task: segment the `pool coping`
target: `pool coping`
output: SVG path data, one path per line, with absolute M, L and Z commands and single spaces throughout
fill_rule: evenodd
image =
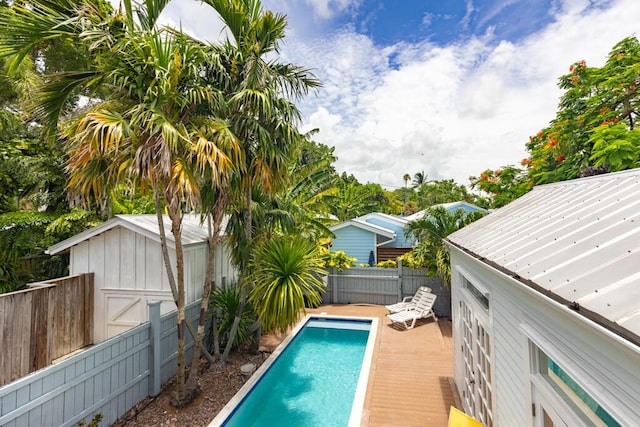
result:
M 308 314 L 302 319 L 256 371 L 239 390 L 208 425 L 208 427 L 216 427 L 221 426 L 235 409 L 244 399 L 291 341 L 311 318 L 343 319 L 350 320 L 362 320 L 371 321 L 371 326 L 363 358 L 362 364 L 351 410 L 348 426 L 353 427 L 360 426 L 364 408 L 365 399 L 378 329 L 379 318 L 375 317 L 329 315 L 325 313 L 318 314 Z

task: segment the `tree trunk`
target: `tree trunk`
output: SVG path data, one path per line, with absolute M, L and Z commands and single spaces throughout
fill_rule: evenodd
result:
M 227 363 L 229 354 L 234 341 L 235 341 L 241 318 L 246 302 L 245 293 L 246 279 L 249 261 L 250 260 L 244 260 L 245 267 L 239 279 L 241 294 L 240 302 L 238 308 L 229 336 L 226 346 L 221 358 L 221 363 L 225 364 Z M 252 236 L 252 193 L 251 185 L 250 184 L 246 192 L 246 202 L 245 235 L 247 242 L 251 242 Z
M 186 389 L 185 374 L 185 322 L 186 318 L 185 313 L 185 307 L 186 303 L 185 298 L 184 267 L 184 254 L 181 237 L 181 226 L 182 220 L 179 210 L 171 203 L 167 203 L 168 213 L 171 220 L 171 231 L 174 237 L 176 256 L 177 296 L 177 355 L 176 393 L 171 402 L 174 407 L 180 407 L 192 401 L 197 396 L 192 393 L 188 393 Z
M 209 250 L 205 280 L 202 297 L 194 349 L 189 377 L 187 381 L 187 392 L 199 394 L 199 387 L 197 381 L 200 363 L 200 356 L 202 348 L 207 311 L 212 288 L 212 283 L 215 288 L 215 252 L 220 239 L 220 225 L 222 221 L 222 215 L 218 215 L 213 218 L 209 215 L 207 216 L 209 240 Z
M 246 301 L 244 292 L 241 287 L 241 295 L 240 302 L 238 307 L 238 311 L 234 319 L 227 343 L 226 344 L 224 351 L 221 357 L 221 363 L 225 365 L 228 361 L 229 354 L 238 331 L 242 313 L 244 309 Z

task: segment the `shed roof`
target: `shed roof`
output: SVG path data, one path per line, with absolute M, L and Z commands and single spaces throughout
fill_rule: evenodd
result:
M 529 285 L 540 292 L 566 304 L 580 313 L 638 344 L 640 335 L 640 168 L 626 171 L 539 186 L 515 201 L 449 236 L 447 240 L 486 263 Z
M 56 244 L 47 249 L 46 253 L 53 255 L 67 250 L 73 246 L 100 234 L 117 227 L 122 227 L 133 231 L 151 239 L 160 242 L 160 235 L 156 214 L 145 214 L 143 215 L 117 215 L 113 218 L 97 226 L 80 233 Z M 183 219 L 182 228 L 182 242 L 185 247 L 206 242 L 208 234 L 206 224 L 200 225 L 200 216 L 194 215 L 185 215 Z M 171 222 L 168 216 L 164 214 L 163 218 L 167 237 L 167 244 L 172 247 L 174 246 L 174 238 L 170 231 Z M 226 223 L 226 219 L 222 226 L 224 230 Z

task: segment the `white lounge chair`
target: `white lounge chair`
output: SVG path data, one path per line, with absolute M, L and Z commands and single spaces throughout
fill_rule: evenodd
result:
M 416 320 L 431 317 L 437 322 L 437 318 L 432 309 L 437 296 L 430 293 L 424 293 L 419 300 L 415 301 L 415 306 L 406 310 L 391 314 L 386 315 L 393 323 L 403 323 L 407 330 L 412 329 L 415 325 Z
M 396 313 L 415 307 L 415 303 L 423 294 L 427 293 L 431 293 L 431 288 L 424 286 L 420 286 L 417 290 L 413 296 L 406 297 L 400 302 L 395 303 L 390 305 L 386 305 L 385 308 L 392 313 Z

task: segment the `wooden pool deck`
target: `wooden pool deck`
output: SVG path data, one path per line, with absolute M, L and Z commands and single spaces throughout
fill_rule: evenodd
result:
M 460 407 L 458 397 L 453 384 L 453 344 L 451 322 L 447 320 L 433 321 L 433 319 L 424 320 L 411 330 L 394 327 L 386 316 L 387 312 L 384 306 L 351 304 L 352 305 L 326 305 L 306 312 L 337 315 L 376 317 L 380 319 L 365 401 L 362 422 L 363 427 L 393 426 L 398 427 L 423 426 L 446 427 L 450 405 Z

